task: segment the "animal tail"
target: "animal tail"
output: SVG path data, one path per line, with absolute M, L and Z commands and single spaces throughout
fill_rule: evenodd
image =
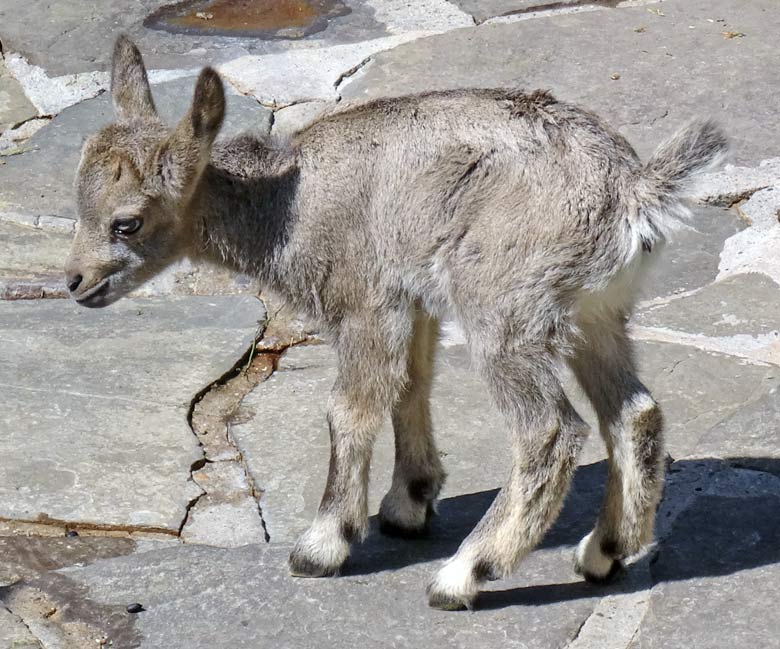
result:
M 671 138 L 660 146 L 640 170 L 635 189 L 638 212 L 635 224 L 636 232 L 644 250 L 651 251 L 655 245 L 664 241 L 672 231 L 679 229 L 690 213 L 684 202 L 685 197 L 691 194 L 697 177 L 706 172 L 713 171 L 723 164 L 729 152 L 729 142 L 722 130 L 715 122 L 708 120 L 696 120 L 684 127 Z

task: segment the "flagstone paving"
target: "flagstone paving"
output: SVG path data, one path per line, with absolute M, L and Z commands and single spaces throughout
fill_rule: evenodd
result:
M 350 12 L 308 36 L 279 39 L 173 34 L 142 25 L 161 1 L 54 3 L 8 0 L 0 8 L 0 602 L 0 649 L 339 647 L 493 647 L 595 649 L 779 647 L 780 611 L 774 604 L 780 572 L 780 143 L 777 128 L 780 85 L 772 62 L 780 19 L 772 0 L 737 4 L 722 0 L 599 2 L 528 0 L 353 0 Z M 434 425 L 448 477 L 428 538 L 411 541 L 384 538 L 374 517 L 392 472 L 393 445 L 389 422 L 381 433 L 372 463 L 369 537 L 355 548 L 340 577 L 322 580 L 292 579 L 285 565 L 291 545 L 315 513 L 327 474 L 329 442 L 324 410 L 335 374 L 335 351 L 264 297 L 251 279 L 184 262 L 108 310 L 85 310 L 63 299 L 61 269 L 76 222 L 72 183 L 82 141 L 111 117 L 107 69 L 117 32 L 128 32 L 146 54 L 157 107 L 171 125 L 187 112 L 195 75 L 204 64 L 217 65 L 229 87 L 226 136 L 247 129 L 280 143 L 333 104 L 441 88 L 506 85 L 545 88 L 597 111 L 645 155 L 686 120 L 704 114 L 722 122 L 734 140 L 734 165 L 700 179 L 689 227 L 678 232 L 649 273 L 630 324 L 642 377 L 664 409 L 667 443 L 667 479 L 653 545 L 611 586 L 586 585 L 572 570 L 572 548 L 593 525 L 602 495 L 607 456 L 597 431 L 587 441 L 570 491 L 556 525 L 511 578 L 488 583 L 470 613 L 446 613 L 426 608 L 425 584 L 485 512 L 506 477 L 508 442 L 455 322 L 443 322 L 432 408 Z M 595 430 L 595 416 L 565 368 L 563 381 L 576 407 Z

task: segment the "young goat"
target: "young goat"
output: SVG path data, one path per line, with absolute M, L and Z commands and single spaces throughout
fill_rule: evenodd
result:
M 393 481 L 378 513 L 385 533 L 415 534 L 424 531 L 445 476 L 432 435 L 429 405 L 438 317 L 454 316 L 510 432 L 513 464 L 508 480 L 487 513 L 427 589 L 431 606 L 447 609 L 470 607 L 483 580 L 508 575 L 543 536 L 560 509 L 588 429 L 565 395 L 555 369 L 559 358 L 568 362 L 595 409 L 610 456 L 606 495 L 595 529 L 576 548 L 576 569 L 588 579 L 608 580 L 622 560 L 650 541 L 663 479 L 662 419 L 657 405 L 637 377 L 625 325 L 646 260 L 685 211 L 681 199 L 690 176 L 718 162 L 728 147 L 725 138 L 711 122 L 694 123 L 663 145 L 647 163 L 641 163 L 628 143 L 592 114 L 539 91 L 459 90 L 375 101 L 332 111 L 275 149 L 248 135 L 213 145 L 224 116 L 224 93 L 218 74 L 207 67 L 198 78 L 191 110 L 171 132 L 157 117 L 141 54 L 124 36 L 113 51 L 112 92 L 117 120 L 85 142 L 77 178 L 79 225 L 66 271 L 68 287 L 79 305 L 105 307 L 183 256 L 213 260 L 260 279 L 267 287 L 320 324 L 338 350 L 338 372 L 328 411 L 331 445 L 330 469 L 319 512 L 290 555 L 290 571 L 297 576 L 333 576 L 347 559 L 351 544 L 367 532 L 367 485 L 372 446 L 383 419 L 390 412 L 397 444 Z

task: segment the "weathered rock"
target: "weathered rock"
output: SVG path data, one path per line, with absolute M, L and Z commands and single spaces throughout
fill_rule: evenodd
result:
M 780 572 L 779 568 L 780 528 L 777 524 L 777 513 L 780 509 L 780 479 L 766 474 L 741 470 L 725 471 L 699 464 L 672 476 L 668 490 L 672 492 L 686 490 L 694 495 L 684 509 L 676 514 L 674 522 L 660 542 L 657 557 L 651 566 L 653 579 L 658 585 L 653 589 L 647 613 L 631 646 L 644 649 L 667 648 L 684 649 L 694 644 L 720 649 L 742 646 L 768 647 L 778 644 L 776 631 L 780 619 L 773 595 Z
M 0 600 L 0 646 L 15 649 L 43 649 L 39 641 L 35 638 L 27 627 L 20 618 L 6 609 Z
M 181 534 L 184 543 L 197 543 L 222 547 L 236 547 L 265 541 L 265 532 L 258 508 L 258 504 L 253 495 L 245 473 L 240 463 L 231 461 L 209 462 L 201 469 L 193 473 L 193 479 L 206 493 L 190 510 L 187 522 Z
M 780 333 L 778 326 L 780 313 L 777 307 L 778 286 L 762 275 L 753 274 L 735 276 L 705 287 L 689 295 L 683 295 L 676 299 L 651 303 L 636 314 L 633 332 L 637 338 L 686 345 L 747 360 L 752 363 L 780 365 Z
M 667 451 L 675 458 L 692 457 L 717 457 L 740 456 L 739 448 L 752 449 L 752 455 L 775 454 L 775 443 L 770 425 L 753 432 L 748 426 L 731 425 L 727 423 L 733 418 L 740 419 L 739 412 L 756 412 L 763 399 L 771 399 L 780 384 L 780 375 L 776 367 L 753 364 L 726 354 L 709 352 L 693 346 L 645 341 L 638 344 L 638 360 L 640 375 L 660 404 L 664 414 Z M 714 444 L 728 436 L 732 438 L 731 443 L 713 454 Z
M 719 252 L 729 238 L 744 230 L 747 224 L 735 211 L 711 206 L 692 205 L 692 215 L 685 227 L 673 233 L 671 240 L 657 252 L 640 287 L 640 305 L 662 303 L 673 296 L 700 288 L 714 281 L 718 274 Z
M 319 115 L 331 105 L 326 102 L 322 101 L 312 101 L 292 105 L 275 111 L 273 124 L 272 133 L 275 138 L 282 139 L 288 138 L 297 131 L 302 129 L 310 123 Z
M 95 560 L 129 554 L 136 549 L 136 542 L 129 538 L 94 537 L 86 536 L 67 537 L 63 534 L 59 536 L 28 536 L 24 535 L 0 536 L 0 588 L 24 579 L 32 579 L 38 575 L 61 567 L 75 565 L 84 565 Z
M 742 335 L 757 337 L 768 335 L 777 337 L 780 344 L 780 287 L 763 275 L 746 275 L 742 274 L 705 286 L 693 294 L 641 309 L 634 318 L 637 325 L 649 327 L 661 327 L 710 337 L 731 337 Z
M 718 280 L 742 273 L 760 273 L 772 279 L 776 284 L 780 284 L 780 256 L 776 253 L 780 246 L 780 175 L 773 186 L 760 190 L 753 194 L 751 198 L 737 208 L 741 216 L 750 223 L 750 227 L 728 239 L 722 249 L 720 257 Z
M 19 297 L 27 298 L 40 297 L 65 296 L 66 290 L 63 284 L 63 268 L 72 235 L 49 231 L 8 221 L 0 221 L 0 239 L 4 248 L 3 255 L 0 259 L 0 298 Z
M 337 100 L 340 83 L 352 71 L 357 69 L 371 56 L 383 50 L 387 50 L 432 32 L 417 31 L 393 35 L 361 42 L 342 44 L 319 48 L 296 49 L 259 56 L 250 55 L 232 60 L 219 66 L 218 70 L 230 83 L 242 93 L 253 96 L 266 105 L 282 106 L 315 100 Z
M 31 64 L 41 66 L 53 77 L 74 73 L 107 70 L 116 34 L 126 32 L 141 48 L 151 69 L 194 69 L 207 64 L 215 65 L 249 54 L 275 53 L 293 49 L 321 48 L 334 45 L 364 41 L 405 31 L 440 31 L 474 23 L 468 15 L 446 0 L 423 0 L 413 3 L 370 0 L 349 3 L 350 13 L 329 21 L 326 29 L 299 40 L 265 40 L 254 37 L 175 34 L 143 26 L 143 20 L 161 5 L 158 0 L 144 0 L 128 5 L 120 0 L 99 3 L 85 2 L 62 7 L 55 12 L 40 12 L 37 6 L 17 0 L 7 0 L 0 8 L 0 22 L 3 26 L 3 39 L 5 52 L 17 52 L 28 58 Z M 36 38 L 30 38 L 29 24 L 36 24 L 38 31 Z
M 712 204 L 730 206 L 736 204 L 760 190 L 770 187 L 780 185 L 780 157 L 763 160 L 755 167 L 743 167 L 727 164 L 723 169 L 716 172 L 706 174 L 698 178 L 693 188 L 693 194 L 697 200 Z
M 20 123 L 37 116 L 36 110 L 24 93 L 23 89 L 8 71 L 1 55 L 0 58 L 0 134 Z
M 594 599 L 604 591 L 572 580 L 567 554 L 552 550 L 536 552 L 526 562 L 523 574 L 501 583 L 501 587 L 483 594 L 478 615 L 443 613 L 426 608 L 423 587 L 435 567 L 431 562 L 443 556 L 441 544 L 388 542 L 380 555 L 371 558 L 372 564 L 356 563 L 347 575 L 337 579 L 297 580 L 287 576 L 286 557 L 290 546 L 250 546 L 230 551 L 190 546 L 101 562 L 85 568 L 52 573 L 12 591 L 7 599 L 13 612 L 27 589 L 35 589 L 50 603 L 70 603 L 73 621 L 93 610 L 92 621 L 129 601 L 141 601 L 146 610 L 131 621 L 138 644 L 124 646 L 181 648 L 204 645 L 216 649 L 242 647 L 311 647 L 313 641 L 320 647 L 380 647 L 405 646 L 448 647 L 524 647 L 538 649 L 565 645 L 592 609 Z M 131 630 L 119 628 L 126 638 Z
M 662 16 L 649 12 L 645 6 L 564 15 L 455 31 L 419 40 L 373 56 L 371 62 L 340 89 L 343 99 L 362 99 L 448 88 L 498 86 L 551 89 L 560 99 L 577 102 L 601 115 L 645 156 L 682 124 L 694 117 L 707 116 L 721 121 L 734 139 L 737 161 L 754 164 L 778 153 L 780 137 L 772 125 L 780 119 L 779 91 L 773 68 L 762 64 L 773 56 L 774 36 L 778 30 L 778 16 L 772 0 L 762 0 L 738 7 L 727 0 L 669 0 L 663 3 Z M 726 38 L 721 32 L 744 32 L 744 37 Z M 727 61 L 728 67 L 713 65 L 713 61 Z
M 458 7 L 472 16 L 478 25 L 493 17 L 514 15 L 552 8 L 559 8 L 565 6 L 574 6 L 588 3 L 580 0 L 463 0 L 452 0 Z
M 0 449 L 6 469 L 0 476 L 0 517 L 26 521 L 59 522 L 123 529 L 149 528 L 169 534 L 177 533 L 189 503 L 203 492 L 190 479 L 190 467 L 202 454 L 187 421 L 190 401 L 199 390 L 228 371 L 252 341 L 264 311 L 257 299 L 212 297 L 157 300 L 124 300 L 102 311 L 86 310 L 66 301 L 0 303 L 0 328 L 3 332 L 3 360 L 0 372 L 5 397 L 0 422 Z

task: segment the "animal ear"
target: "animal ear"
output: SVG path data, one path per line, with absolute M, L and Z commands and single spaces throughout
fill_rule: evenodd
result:
M 219 131 L 225 115 L 225 96 L 222 82 L 217 72 L 211 68 L 207 67 L 201 71 L 196 84 L 191 110 L 189 115 L 194 137 L 199 140 L 202 146 L 210 147 Z
M 111 90 L 114 109 L 118 121 L 126 121 L 142 117 L 156 117 L 156 112 L 143 60 L 139 50 L 131 40 L 125 35 L 120 35 L 117 40 L 113 51 L 111 81 Z
M 223 86 L 218 74 L 212 68 L 206 68 L 200 74 L 196 84 L 192 107 L 170 135 L 156 150 L 152 157 L 150 174 L 159 191 L 163 192 L 177 200 L 185 198 L 194 190 L 197 180 L 208 162 L 212 144 L 220 129 L 225 113 L 225 100 Z

